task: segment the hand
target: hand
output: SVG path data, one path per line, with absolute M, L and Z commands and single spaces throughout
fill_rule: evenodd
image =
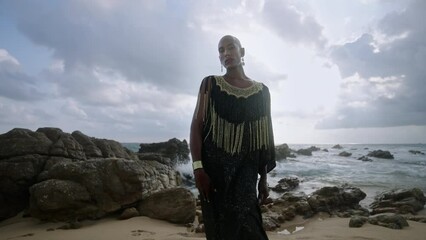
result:
M 269 191 L 266 178 L 260 178 L 258 185 L 258 190 L 259 194 L 258 198 L 260 206 L 261 205 L 265 204 L 267 199 L 269 196 Z
M 196 186 L 203 198 L 208 202 L 210 201 L 210 196 L 211 184 L 209 176 L 206 174 L 203 168 L 199 168 L 194 171 L 194 174 Z

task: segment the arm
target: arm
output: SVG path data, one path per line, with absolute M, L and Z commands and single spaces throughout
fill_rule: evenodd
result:
M 269 196 L 269 191 L 267 181 L 267 167 L 266 165 L 262 172 L 261 170 L 260 173 L 259 171 L 260 177 L 258 184 L 258 190 L 259 194 L 258 196 L 259 204 L 261 205 L 266 203 L 266 200 Z
M 196 186 L 203 198 L 207 201 L 209 201 L 209 194 L 211 186 L 209 178 L 202 167 L 200 169 L 199 167 L 202 162 L 202 132 L 206 109 L 205 102 L 207 86 L 207 78 L 202 83 L 200 89 L 196 106 L 191 124 L 190 133 L 190 147 L 192 159 L 195 167 L 198 164 L 197 168 L 194 167 L 194 175 Z
M 261 157 L 264 164 L 258 171 L 260 177 L 258 185 L 259 196 L 258 197 L 260 204 L 264 204 L 269 195 L 269 191 L 267 181 L 267 173 L 271 171 L 276 166 L 275 157 L 275 148 L 273 131 L 271 114 L 270 97 L 269 89 L 265 85 L 265 103 L 266 113 L 269 119 L 268 128 L 269 134 L 269 146 L 263 150 Z

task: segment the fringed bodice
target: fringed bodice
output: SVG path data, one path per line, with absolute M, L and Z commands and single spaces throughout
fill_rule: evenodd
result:
M 213 142 L 217 148 L 221 149 L 231 155 L 239 154 L 243 151 L 248 152 L 252 152 L 258 150 L 274 148 L 270 115 L 270 97 L 268 88 L 261 83 L 253 81 L 251 86 L 247 88 L 238 88 L 231 85 L 225 81 L 223 77 L 219 76 L 210 76 L 205 89 L 204 106 L 205 112 L 203 137 L 204 141 L 209 140 Z

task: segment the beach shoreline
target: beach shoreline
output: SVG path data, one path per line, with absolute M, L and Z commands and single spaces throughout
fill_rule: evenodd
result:
M 98 239 L 107 240 L 113 240 L 117 239 L 128 240 L 144 239 L 145 240 L 200 240 L 205 239 L 204 234 L 193 232 L 190 227 L 170 223 L 142 216 L 124 220 L 117 220 L 117 217 L 112 216 L 98 220 L 86 220 L 81 222 L 81 227 L 77 229 L 59 229 L 68 223 L 61 222 L 43 222 L 37 219 L 29 217 L 24 219 L 20 213 L 18 216 L 0 222 L 0 240 L 7 240 L 16 239 L 31 240 L 60 239 L 66 240 L 83 239 L 94 240 Z M 311 218 L 305 219 L 298 217 L 291 221 L 287 221 L 276 231 L 268 231 L 267 233 L 270 240 L 289 239 L 313 239 L 317 240 L 324 239 L 330 240 L 345 239 L 398 240 L 397 239 L 423 240 L 426 235 L 426 228 L 424 223 L 409 221 L 409 227 L 400 230 L 396 230 L 370 224 L 366 224 L 360 228 L 350 228 L 348 224 L 350 218 L 329 217 L 325 214 L 318 214 Z M 424 210 L 420 213 L 425 214 Z

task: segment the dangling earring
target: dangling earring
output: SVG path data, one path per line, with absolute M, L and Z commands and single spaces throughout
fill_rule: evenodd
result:
M 221 72 L 223 72 L 223 65 L 221 65 Z
M 243 56 L 241 59 L 241 63 L 243 67 L 245 65 L 244 58 Z

